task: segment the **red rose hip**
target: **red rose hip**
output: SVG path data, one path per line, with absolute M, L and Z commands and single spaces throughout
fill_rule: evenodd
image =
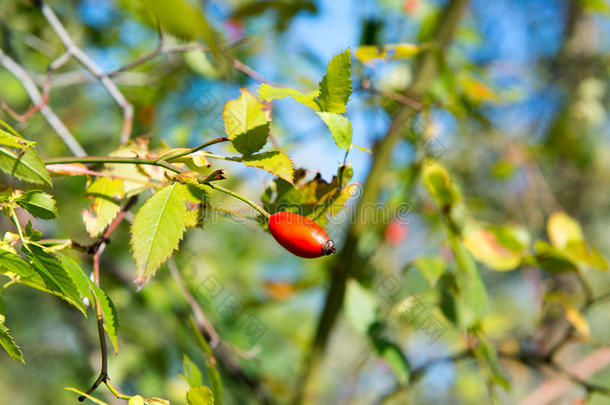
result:
M 336 253 L 336 248 L 334 243 L 329 237 L 325 230 L 309 218 L 294 213 L 286 212 L 277 212 L 269 218 L 268 226 L 271 234 L 280 245 L 295 255 L 304 258 L 315 258 Z

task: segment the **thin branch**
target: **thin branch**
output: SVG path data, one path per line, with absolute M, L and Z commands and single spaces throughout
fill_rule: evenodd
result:
M 126 143 L 129 139 L 131 133 L 133 120 L 133 107 L 127 100 L 115 84 L 93 61 L 75 44 L 70 36 L 51 8 L 45 3 L 41 1 L 40 4 L 41 11 L 66 48 L 67 52 L 72 55 L 89 71 L 95 76 L 106 89 L 117 104 L 122 108 L 124 117 L 123 126 L 121 134 L 121 143 Z
M 107 244 L 109 237 L 123 220 L 127 212 L 137 201 L 137 196 L 132 196 L 122 208 L 119 213 L 112 222 L 106 229 L 102 235 L 90 248 L 89 253 L 93 252 L 93 282 L 100 288 L 100 264 L 101 256 Z M 86 392 L 86 394 L 91 394 L 101 383 L 105 383 L 109 380 L 107 369 L 108 359 L 106 339 L 103 325 L 104 321 L 102 308 L 96 295 L 95 299 L 97 323 L 101 354 L 101 367 L 99 376 Z M 84 396 L 81 396 L 77 399 L 82 402 L 87 398 Z
M 219 342 L 219 336 L 205 315 L 201 307 L 189 290 L 180 273 L 173 259 L 168 259 L 167 264 L 172 277 L 180 289 L 185 299 L 191 308 L 198 326 L 204 329 L 210 337 L 209 344 L 212 348 L 215 348 Z
M 42 105 L 43 98 L 38 88 L 28 73 L 17 63 L 0 49 L 0 63 L 16 78 L 20 81 L 34 105 Z M 45 104 L 40 107 L 40 112 L 49 124 L 51 126 L 74 155 L 79 156 L 87 156 L 86 152 L 58 117 L 49 106 Z

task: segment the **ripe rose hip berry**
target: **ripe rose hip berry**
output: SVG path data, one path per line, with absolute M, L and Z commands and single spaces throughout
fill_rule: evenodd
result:
M 329 237 L 325 230 L 309 218 L 296 214 L 288 212 L 278 212 L 270 216 L 268 225 L 271 233 L 277 242 L 287 250 L 296 255 L 305 258 L 314 258 L 332 254 L 336 252 L 336 248 L 334 243 Z

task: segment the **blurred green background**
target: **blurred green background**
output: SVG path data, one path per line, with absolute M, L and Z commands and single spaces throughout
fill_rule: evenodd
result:
M 582 225 L 586 240 L 607 257 L 610 253 L 610 122 L 608 118 L 610 58 L 610 3 L 606 0 L 472 0 L 467 4 L 450 46 L 436 58 L 437 70 L 424 92 L 408 93 L 417 64 L 413 58 L 352 63 L 353 89 L 347 112 L 354 128 L 354 144 L 370 149 L 385 135 L 396 106 L 388 95 L 404 94 L 422 99 L 429 108 L 416 116 L 415 131 L 431 141 L 424 146 L 405 138 L 394 147 L 388 168 L 374 181 L 384 189 L 378 200 L 385 214 L 350 242 L 361 257 L 356 268 L 364 293 L 349 287 L 346 307 L 331 335 L 315 382 L 321 392 L 314 404 L 446 404 L 520 403 L 546 379 L 557 374 L 545 353 L 567 334 L 571 334 L 552 360 L 567 367 L 608 344 L 610 282 L 607 273 L 587 264 L 571 272 L 555 273 L 538 264 L 522 262 L 512 271 L 496 272 L 475 254 L 489 299 L 489 309 L 480 321 L 487 337 L 500 354 L 499 368 L 511 387 L 503 387 L 477 356 L 451 356 L 471 350 L 472 343 L 462 327 L 455 326 L 440 306 L 439 292 L 425 279 L 432 264 L 413 261 L 422 257 L 434 257 L 443 266 L 452 260 L 442 217 L 420 178 L 422 147 L 439 159 L 457 184 L 469 217 L 486 224 L 519 224 L 534 239 L 548 239 L 547 221 L 552 212 L 565 211 Z M 246 381 L 220 365 L 226 404 L 264 403 L 255 390 L 262 390 L 269 403 L 288 403 L 297 391 L 336 259 L 302 260 L 284 251 L 256 222 L 212 212 L 203 229 L 190 229 L 174 258 L 185 282 L 224 342 L 235 348 L 227 351 L 250 380 Z M 229 45 L 229 53 L 272 82 L 313 89 L 333 55 L 359 46 L 426 42 L 442 21 L 447 0 L 217 1 L 195 1 Z M 204 371 L 205 362 L 187 322 L 191 309 L 166 266 L 139 292 L 134 285 L 135 270 L 128 245 L 128 223 L 122 223 L 102 256 L 102 285 L 116 305 L 119 316 L 119 356 L 110 355 L 108 371 L 115 386 L 125 393 L 167 398 L 174 404 L 185 404 L 186 382 L 180 378 L 185 354 Z M 3 292 L 8 327 L 25 354 L 25 366 L 0 353 L 0 403 L 15 405 L 75 403 L 76 397 L 63 386 L 86 389 L 99 373 L 99 349 L 94 315 L 85 321 L 76 311 L 55 297 L 18 285 Z M 245 86 L 255 95 L 259 82 L 235 69 L 222 70 L 210 53 L 196 52 L 163 55 L 113 78 L 135 109 L 134 134 L 148 136 L 153 146 L 191 147 L 223 134 L 221 107 Z M 139 2 L 126 0 L 48 1 L 78 45 L 106 72 L 116 69 L 158 46 L 158 31 L 137 11 Z M 101 156 L 116 149 L 123 114 L 103 88 L 73 60 L 56 73 L 49 103 L 86 150 Z M 305 107 L 292 101 L 274 102 L 272 132 L 277 143 L 300 166 L 330 181 L 344 158 L 321 121 Z M 0 3 L 0 47 L 42 84 L 49 64 L 64 48 L 32 0 L 5 0 Z M 52 192 L 58 202 L 60 218 L 51 222 L 32 220 L 46 237 L 90 242 L 79 214 L 91 204 L 84 195 L 86 178 L 55 177 Z M 610 404 L 610 369 L 605 361 L 584 383 L 572 381 L 553 404 Z M 14 125 L 26 138 L 37 141 L 41 157 L 64 156 L 71 154 L 39 113 L 23 124 L 16 123 L 3 108 L 0 118 Z M 402 295 L 415 296 L 441 329 L 437 340 L 421 324 L 390 315 L 388 295 L 398 287 Z M 228 162 L 220 165 L 231 173 L 228 185 L 257 201 L 273 178 L 264 172 Z M 18 112 L 27 111 L 32 105 L 20 82 L 0 65 L 0 100 Z M 326 229 L 342 250 L 356 201 L 350 200 L 345 215 L 330 219 Z M 354 180 L 365 184 L 373 155 L 355 148 L 346 159 L 354 168 Z M 242 204 L 213 194 L 211 204 L 229 211 L 243 210 Z M 393 360 L 374 343 L 389 341 L 405 356 Z M 242 323 L 250 315 L 261 321 L 263 333 L 253 334 Z M 102 387 L 94 394 L 111 404 L 123 403 Z M 374 325 L 361 325 L 371 307 L 377 308 Z M 73 253 L 85 270 L 91 270 L 90 258 Z M 1 219 L 2 230 L 15 232 L 8 219 Z M 239 321 L 226 305 L 239 304 Z M 400 202 L 408 203 L 409 211 L 395 211 Z M 410 371 L 410 384 L 404 384 L 404 369 Z M 592 289 L 590 297 L 582 287 L 582 280 Z M 3 175 L 3 184 L 19 184 Z

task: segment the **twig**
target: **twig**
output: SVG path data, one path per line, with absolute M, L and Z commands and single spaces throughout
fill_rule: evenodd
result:
M 34 105 L 41 105 L 43 100 L 41 93 L 31 77 L 22 67 L 0 49 L 0 63 L 14 76 L 20 81 Z M 86 152 L 58 117 L 49 106 L 45 104 L 40 107 L 40 112 L 49 124 L 55 131 L 73 154 L 77 156 L 87 156 Z
M 187 286 L 182 278 L 178 269 L 173 259 L 168 259 L 167 264 L 172 277 L 180 289 L 185 299 L 191 308 L 198 326 L 204 329 L 208 334 L 210 338 L 209 344 L 213 348 L 215 348 L 219 342 L 219 336 L 203 312 L 201 307 L 190 292 Z
M 129 139 L 131 132 L 133 120 L 133 107 L 123 95 L 116 85 L 93 61 L 75 44 L 70 36 L 51 8 L 44 2 L 40 0 L 40 5 L 41 11 L 66 48 L 67 52 L 73 56 L 100 81 L 117 104 L 122 108 L 124 117 L 123 126 L 121 134 L 121 143 L 126 143 Z
M 137 196 L 133 196 L 128 201 L 102 235 L 92 246 L 90 250 L 93 252 L 93 282 L 100 288 L 100 262 L 101 256 L 107 244 L 109 237 L 123 220 L 127 212 L 137 201 Z M 95 297 L 98 334 L 100 342 L 101 356 L 101 368 L 99 376 L 86 392 L 86 394 L 91 394 L 102 383 L 107 383 L 108 379 L 107 367 L 108 361 L 106 339 L 103 324 L 104 320 L 101 306 L 97 297 Z M 86 398 L 85 396 L 81 396 L 77 399 L 82 403 Z

